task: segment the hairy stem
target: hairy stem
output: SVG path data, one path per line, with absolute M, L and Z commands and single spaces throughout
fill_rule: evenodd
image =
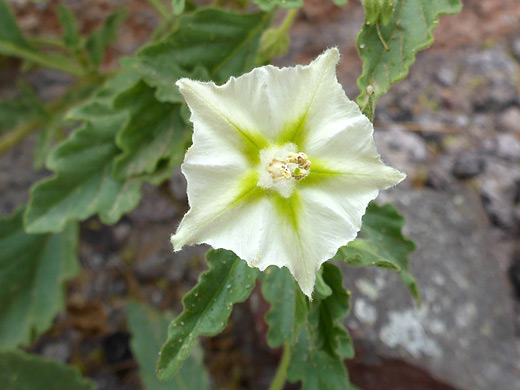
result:
M 170 12 L 161 0 L 148 0 L 150 4 L 154 7 L 161 16 L 163 19 L 167 20 L 171 17 L 171 13 Z
M 290 359 L 290 345 L 288 342 L 284 344 L 282 356 L 280 361 L 274 378 L 268 390 L 282 390 L 287 378 L 287 370 L 289 365 Z

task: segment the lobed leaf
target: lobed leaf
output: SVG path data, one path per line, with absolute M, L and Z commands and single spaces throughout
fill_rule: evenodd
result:
M 129 303 L 127 310 L 128 324 L 132 335 L 131 346 L 132 351 L 139 365 L 140 378 L 146 390 L 210 390 L 209 376 L 203 365 L 202 349 L 196 345 L 193 350 L 190 357 L 186 361 L 178 373 L 171 380 L 163 382 L 159 381 L 156 374 L 156 362 L 162 344 L 167 337 L 169 321 L 166 316 L 160 313 L 148 306 L 136 303 Z
M 402 229 L 406 221 L 392 205 L 380 206 L 371 201 L 364 216 L 361 231 L 361 236 L 344 247 L 340 248 L 334 258 L 353 266 L 376 266 L 398 271 L 402 280 L 419 303 L 420 295 L 415 279 L 409 269 L 409 254 L 415 250 L 415 244 L 403 236 Z
M 0 133 L 5 131 L 12 130 L 17 125 L 22 122 L 44 118 L 48 115 L 43 103 L 29 86 L 23 83 L 18 84 L 19 95 L 13 98 L 5 99 L 0 101 Z
M 0 350 L 13 349 L 21 345 L 27 345 L 31 343 L 33 336 L 45 332 L 51 325 L 56 314 L 64 308 L 64 282 L 77 274 L 79 270 L 77 255 L 78 237 L 78 229 L 76 224 L 68 224 L 61 234 L 29 234 L 24 232 L 23 225 L 23 208 L 10 217 L 0 220 L 0 289 Z M 4 370 L 0 369 L 0 377 Z M 1 379 L 0 383 L 6 383 Z
M 437 25 L 439 14 L 454 14 L 460 12 L 462 4 L 459 0 L 398 0 L 391 18 L 387 25 L 382 25 L 378 23 L 366 24 L 361 29 L 356 42 L 363 64 L 363 71 L 358 81 L 358 86 L 360 90 L 360 94 L 357 100 L 359 105 L 364 106 L 368 99 L 367 87 L 372 86 L 374 93 L 374 102 L 389 89 L 392 84 L 404 78 L 408 73 L 408 69 L 415 60 L 416 53 L 430 46 L 433 42 L 432 32 Z
M 225 82 L 231 75 L 239 75 L 252 69 L 255 65 L 256 54 L 261 33 L 270 21 L 270 15 L 265 13 L 240 14 L 217 9 L 202 9 L 181 17 L 177 29 L 158 43 L 149 45 L 140 50 L 137 56 L 123 61 L 123 65 L 139 73 L 148 85 L 157 88 L 157 98 L 161 101 L 174 103 L 184 102 L 175 85 L 175 81 L 182 77 L 189 77 L 199 79 L 213 79 L 216 83 Z M 208 70 L 201 69 L 201 65 Z
M 0 382 L 4 390 L 24 390 L 41 389 L 64 390 L 96 390 L 95 384 L 90 380 L 81 376 L 80 372 L 76 369 L 61 363 L 44 359 L 39 356 L 26 353 L 20 351 L 0 352 Z
M 176 374 L 190 354 L 198 336 L 214 336 L 223 330 L 231 313 L 233 304 L 244 301 L 250 294 L 255 284 L 257 270 L 249 267 L 246 263 L 230 251 L 220 250 L 210 250 L 207 255 L 209 270 L 202 274 L 197 285 L 183 299 L 184 312 L 169 326 L 167 341 L 162 348 L 157 368 L 159 379 L 166 380 L 172 377 Z
M 39 51 L 32 47 L 24 37 L 18 26 L 16 21 L 5 0 L 0 0 L 0 54 L 17 57 L 48 67 L 61 70 L 79 76 L 85 75 L 83 70 L 75 64 L 70 62 L 68 58 L 58 54 L 47 54 Z
M 261 273 L 262 287 L 262 293 L 266 301 L 270 303 L 270 309 L 266 316 L 266 321 L 269 326 L 267 338 L 268 344 L 272 349 L 280 346 L 287 342 L 294 342 L 306 320 L 308 309 L 308 301 L 295 282 L 293 277 L 287 268 L 279 268 L 271 265 L 265 272 Z
M 343 363 L 343 359 L 352 358 L 354 353 L 351 340 L 342 323 L 350 308 L 350 299 L 342 284 L 343 279 L 340 269 L 331 263 L 324 263 L 322 269 L 323 280 L 330 288 L 332 293 L 323 300 L 313 300 L 311 310 L 302 329 L 296 341 L 291 348 L 291 357 L 288 369 L 288 379 L 292 382 L 302 381 L 302 390 L 332 390 L 349 388 L 350 384 L 346 368 Z
M 115 178 L 123 179 L 144 174 L 153 174 L 161 161 L 166 161 L 169 166 L 181 164 L 187 146 L 191 140 L 191 132 L 181 116 L 181 104 L 160 103 L 155 97 L 155 90 L 142 81 L 123 93 L 116 98 L 114 107 L 127 113 L 129 118 L 125 125 L 117 134 L 116 141 L 123 153 L 115 160 L 114 171 Z
M 74 51 L 81 49 L 81 39 L 75 15 L 70 11 L 70 9 L 63 5 L 60 5 L 59 10 L 59 20 L 64 32 L 63 37 L 64 42 L 66 47 Z
M 293 344 L 291 350 L 291 358 L 288 370 L 288 378 L 291 382 L 302 381 L 302 388 L 308 390 L 349 388 L 350 385 L 346 369 L 343 363 L 343 359 L 353 357 L 354 352 L 352 343 L 347 331 L 343 325 L 344 317 L 348 314 L 350 307 L 350 296 L 343 286 L 343 279 L 340 268 L 330 263 L 324 263 L 321 270 L 322 283 L 328 287 L 330 294 L 326 294 L 322 299 L 315 299 L 311 305 L 311 309 L 303 327 L 297 339 Z
M 343 277 L 340 269 L 332 263 L 323 263 L 322 270 L 323 280 L 333 292 L 319 303 L 319 332 L 320 336 L 323 340 L 323 348 L 331 354 L 341 357 L 351 359 L 354 357 L 354 350 L 351 338 L 344 326 L 344 319 L 349 314 L 350 308 L 350 292 L 345 290 L 343 286 Z
M 97 212 L 104 223 L 114 223 L 125 213 L 133 209 L 139 202 L 141 195 L 140 190 L 141 182 L 139 178 L 124 181 L 113 179 L 112 174 L 112 162 L 120 152 L 115 143 L 115 135 L 126 123 L 127 117 L 124 112 L 113 111 L 111 103 L 117 94 L 135 85 L 139 79 L 137 75 L 124 71 L 117 77 L 109 81 L 106 86 L 84 105 L 69 114 L 73 119 L 87 121 L 84 125 L 78 129 L 63 143 L 54 150 L 47 162 L 48 168 L 57 172 L 55 176 L 41 181 L 32 188 L 30 200 L 25 215 L 26 230 L 32 233 L 53 232 L 60 232 L 67 222 L 86 219 Z
M 126 10 L 120 10 L 108 16 L 101 28 L 93 32 L 87 40 L 85 46 L 90 61 L 94 69 L 96 69 L 101 65 L 106 48 L 112 44 L 117 40 L 117 32 L 120 26 L 126 17 Z

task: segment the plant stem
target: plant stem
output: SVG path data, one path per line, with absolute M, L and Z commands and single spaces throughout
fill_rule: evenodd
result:
M 170 12 L 161 0 L 148 0 L 151 5 L 156 9 L 163 19 L 167 20 L 171 17 L 171 13 Z
M 66 49 L 66 47 L 62 40 L 58 38 L 54 37 L 38 36 L 34 36 L 36 37 L 29 38 L 29 41 L 32 45 L 37 46 L 46 46 L 53 47 L 61 49 Z
M 279 28 L 279 30 L 285 33 L 287 33 L 292 25 L 294 21 L 296 15 L 298 11 L 298 9 L 290 9 L 287 13 Z
M 268 390 L 282 390 L 287 378 L 287 370 L 289 365 L 290 359 L 290 344 L 285 342 L 283 349 L 282 357 L 280 361 L 274 378 Z
M 23 124 L 17 127 L 13 132 L 7 133 L 4 137 L 0 138 L 0 156 L 4 153 L 9 149 L 20 142 L 27 136 L 38 129 L 42 122 L 41 120 L 36 120 L 31 122 Z

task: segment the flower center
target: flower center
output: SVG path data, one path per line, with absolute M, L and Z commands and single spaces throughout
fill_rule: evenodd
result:
M 306 176 L 307 176 L 311 163 L 305 153 L 301 152 L 297 153 L 289 152 L 285 159 L 281 160 L 275 158 L 269 165 L 268 170 L 274 180 L 284 177 L 287 181 L 293 178 L 296 180 L 300 180 Z
M 260 152 L 259 179 L 257 185 L 263 188 L 276 190 L 284 197 L 290 197 L 297 182 L 303 179 L 309 174 L 311 163 L 306 154 L 302 152 L 297 152 L 297 146 L 291 143 L 288 143 L 281 147 L 276 146 L 264 149 Z

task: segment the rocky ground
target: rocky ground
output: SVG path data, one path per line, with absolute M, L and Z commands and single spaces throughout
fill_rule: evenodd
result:
M 376 119 L 376 142 L 384 160 L 408 174 L 408 179 L 394 190 L 381 194 L 380 202 L 393 201 L 407 218 L 406 232 L 419 245 L 411 260 L 424 299 L 419 309 L 394 274 L 374 269 L 345 269 L 346 281 L 353 294 L 353 309 L 347 323 L 357 346 L 357 358 L 348 364 L 354 382 L 366 390 L 392 389 L 407 390 L 514 390 L 519 388 L 520 286 L 520 44 L 520 4 L 514 0 L 467 0 L 462 14 L 442 19 L 432 48 L 419 54 L 409 76 L 379 101 Z M 124 308 L 129 299 L 144 300 L 161 309 L 181 310 L 180 297 L 193 286 L 204 267 L 203 248 L 194 248 L 172 255 L 168 238 L 187 207 L 183 177 L 177 172 L 173 180 L 159 189 L 146 186 L 144 199 L 140 206 L 113 227 L 104 226 L 94 218 L 82 224 L 81 260 L 84 271 L 70 283 L 67 312 L 58 318 L 53 329 L 32 348 L 43 355 L 76 364 L 97 381 L 100 389 L 140 389 L 129 350 Z M 256 290 L 248 302 L 238 305 L 224 334 L 203 342 L 208 366 L 219 389 L 265 389 L 275 369 L 279 351 L 271 352 L 265 344 L 265 325 L 261 319 L 267 307 Z M 337 74 L 349 97 L 356 97 L 356 81 L 361 65 L 354 47 L 355 34 L 362 22 L 362 9 L 353 1 L 341 11 L 318 0 L 308 0 L 294 26 L 290 53 L 278 62 L 279 66 L 307 62 L 328 46 L 338 46 L 343 55 Z M 157 19 L 145 1 L 95 0 L 82 15 L 82 28 L 88 30 L 117 5 L 126 4 L 131 16 L 116 48 L 112 50 L 105 66 L 114 68 L 118 56 L 132 52 L 145 40 Z M 32 171 L 32 138 L 0 158 L 0 212 L 4 215 L 26 200 L 30 185 L 47 173 Z M 55 31 L 55 1 L 37 5 L 12 0 L 25 31 Z M 26 76 L 42 96 L 52 96 L 69 80 L 54 72 L 41 72 Z M 1 95 L 10 94 L 11 68 L 0 69 Z M 67 2 L 77 10 L 82 9 L 82 0 Z

